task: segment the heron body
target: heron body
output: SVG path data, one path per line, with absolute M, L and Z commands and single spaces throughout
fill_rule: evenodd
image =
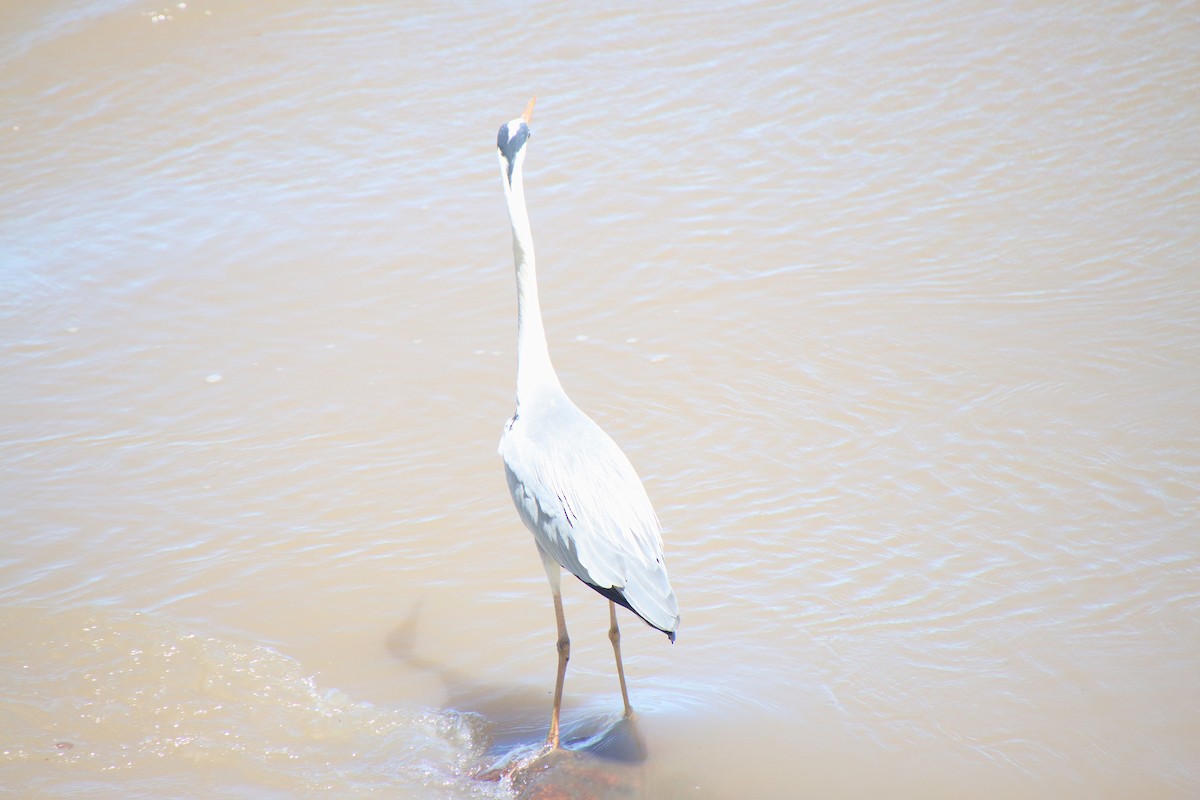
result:
M 665 568 L 660 523 L 632 464 L 611 438 L 567 397 L 551 364 L 539 306 L 533 245 L 523 191 L 523 166 L 533 105 L 532 99 L 523 115 L 501 126 L 496 143 L 512 230 L 518 293 L 517 411 L 506 424 L 499 445 L 510 493 L 521 519 L 533 535 L 550 583 L 558 627 L 559 668 L 548 743 L 559 746 L 558 720 L 569 645 L 561 603 L 560 570 L 564 568 L 610 601 L 610 630 L 626 714 L 631 713 L 621 660 L 615 604 L 623 605 L 674 641 L 679 621 L 678 605 Z

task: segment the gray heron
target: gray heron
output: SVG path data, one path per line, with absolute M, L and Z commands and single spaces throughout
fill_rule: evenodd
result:
M 523 168 L 534 101 L 530 100 L 523 114 L 500 127 L 496 146 L 511 227 L 517 286 L 517 321 L 518 325 L 516 411 L 504 426 L 499 446 L 510 492 L 521 520 L 532 533 L 551 587 L 557 630 L 558 667 L 547 745 L 559 748 L 559 718 L 570 645 L 562 606 L 560 569 L 566 569 L 609 601 L 610 634 L 626 717 L 632 714 L 622 663 L 616 605 L 623 606 L 674 641 L 679 621 L 678 605 L 665 568 L 660 525 L 642 483 L 627 457 L 607 434 L 567 397 L 553 368 L 549 354 L 538 298 L 533 242 L 523 191 Z

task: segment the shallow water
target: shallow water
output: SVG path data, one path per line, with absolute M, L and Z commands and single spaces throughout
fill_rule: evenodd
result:
M 888 4 L 575 9 L 555 5 L 403 8 L 388 3 L 218 2 L 160 6 L 101 0 L 0 7 L 0 464 L 0 686 L 0 786 L 20 797 L 495 797 L 506 788 L 469 777 L 482 758 L 544 735 L 555 668 L 553 613 L 538 558 L 509 501 L 494 445 L 513 404 L 515 301 L 508 229 L 494 153 L 495 130 L 539 94 L 525 175 L 552 354 L 566 389 L 631 455 L 658 509 L 683 620 L 676 646 L 630 617 L 624 626 L 626 667 L 648 752 L 644 795 L 659 798 L 839 796 L 1191 796 L 1200 791 L 1200 508 L 1200 87 L 1200 19 L 1192 5 Z M 565 590 L 573 647 L 564 714 L 576 731 L 620 710 L 603 601 L 573 581 Z

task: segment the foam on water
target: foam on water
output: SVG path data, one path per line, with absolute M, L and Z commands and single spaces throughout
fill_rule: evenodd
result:
M 460 764 L 480 747 L 477 712 L 504 746 L 544 737 L 555 667 L 553 618 L 541 565 L 505 494 L 494 443 L 512 410 L 514 281 L 493 134 L 536 91 L 541 98 L 525 175 L 551 350 L 565 386 L 631 456 L 659 512 L 684 620 L 674 647 L 633 623 L 623 630 L 632 704 L 643 714 L 656 797 L 846 795 L 1196 795 L 1200 651 L 1198 512 L 1200 353 L 1200 164 L 1200 19 L 1187 4 L 984 4 L 947 2 L 657 7 L 358 3 L 97 1 L 0 4 L 0 538 L 0 602 L 12 651 L 0 657 L 17 697 L 0 711 L 9 775 L 51 794 L 178 795 L 204 780 L 214 796 L 372 793 L 393 782 L 418 798 L 473 791 Z M 573 644 L 564 715 L 573 726 L 607 715 L 618 703 L 603 603 L 569 580 L 564 598 Z
M 5 786 L 76 796 L 106 795 L 119 785 L 122 796 L 171 794 L 186 786 L 214 797 L 301 797 L 306 796 L 387 797 L 437 787 L 437 796 L 463 798 L 503 796 L 503 787 L 470 778 L 490 742 L 482 717 L 450 711 L 412 712 L 353 700 L 335 689 L 322 688 L 294 661 L 266 647 L 184 632 L 161 619 L 100 609 L 51 610 L 8 606 L 0 611 L 0 636 L 6 644 L 0 658 L 0 681 L 5 687 L 0 777 Z

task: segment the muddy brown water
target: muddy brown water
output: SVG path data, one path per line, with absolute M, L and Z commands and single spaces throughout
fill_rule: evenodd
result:
M 495 130 L 539 94 L 525 177 L 551 352 L 566 389 L 630 454 L 660 514 L 683 620 L 676 645 L 627 617 L 623 652 L 646 755 L 636 785 L 649 798 L 1194 796 L 1200 792 L 1200 151 L 1200 18 L 1194 5 L 979 3 L 619 6 L 191 2 L 166 5 L 97 0 L 0 6 L 0 687 L 0 792 L 15 797 L 498 797 L 510 789 L 471 778 L 481 763 L 545 735 L 555 663 L 553 614 L 539 560 L 508 499 L 495 446 L 514 399 L 515 297 L 508 230 L 494 150 Z M 620 710 L 602 600 L 575 582 L 564 584 L 573 647 L 563 718 L 581 736 Z

